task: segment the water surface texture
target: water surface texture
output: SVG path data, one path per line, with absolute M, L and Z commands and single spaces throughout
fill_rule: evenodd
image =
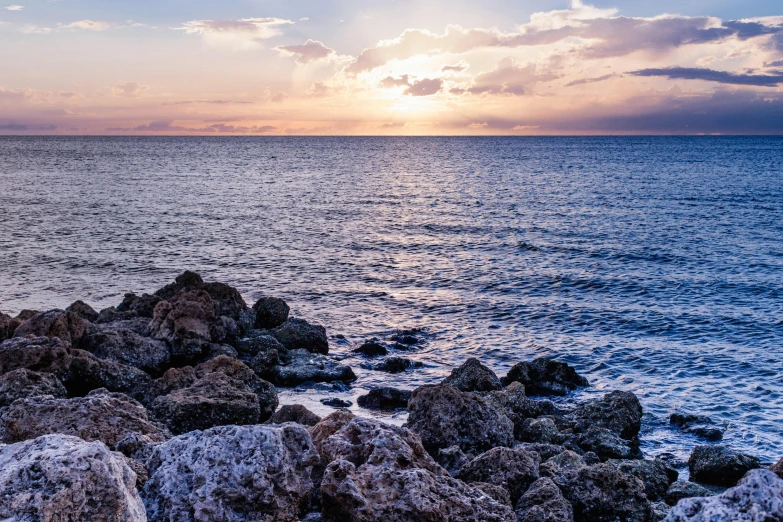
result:
M 353 399 L 365 388 L 383 383 L 409 388 L 439 380 L 453 367 L 474 355 L 502 376 L 516 362 L 546 354 L 571 363 L 594 384 L 580 396 L 589 397 L 617 388 L 636 392 L 646 409 L 644 447 L 648 455 L 670 450 L 683 458 L 697 440 L 668 429 L 667 416 L 677 409 L 709 415 L 728 426 L 725 442 L 773 461 L 783 454 L 783 138 L 34 138 L 0 138 L 0 310 L 60 308 L 81 297 L 97 308 L 118 304 L 125 291 L 152 292 L 186 268 L 238 287 L 250 303 L 264 293 L 285 297 L 296 315 L 319 322 L 353 342 L 412 326 L 426 329 L 429 341 L 411 355 L 426 367 L 395 376 L 360 369 L 358 358 L 345 359 L 361 373 L 353 390 L 327 394 Z M 351 347 L 334 339 L 333 352 L 344 355 Z M 295 402 L 297 393 L 288 391 L 284 402 Z M 301 394 L 313 400 L 319 391 Z

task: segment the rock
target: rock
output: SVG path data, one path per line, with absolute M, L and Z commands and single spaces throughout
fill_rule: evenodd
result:
M 156 442 L 161 442 L 170 436 L 165 429 L 152 420 L 142 405 L 124 394 L 112 393 L 102 390 L 97 390 L 82 398 L 61 399 L 48 396 L 41 396 L 18 400 L 11 405 L 0 419 L 0 437 L 4 443 L 13 443 L 37 438 L 43 435 L 56 434 L 75 436 L 88 441 L 99 440 L 113 449 L 119 441 L 133 433 L 146 435 Z
M 180 293 L 192 290 L 196 290 L 202 288 L 204 282 L 200 275 L 191 271 L 185 271 L 175 279 L 175 283 L 171 283 L 156 291 L 155 295 L 163 300 L 167 300 L 175 296 Z
M 506 506 L 513 507 L 512 501 L 508 491 L 503 487 L 488 483 L 480 482 L 473 482 L 469 484 L 469 486 L 478 490 L 485 494 L 492 499 L 501 504 Z
M 601 460 L 614 459 L 641 459 L 643 456 L 638 444 L 623 439 L 613 432 L 601 427 L 593 425 L 589 427 L 586 433 L 578 435 L 575 440 L 579 447 L 586 452 L 594 452 Z
M 12 338 L 15 331 L 18 326 L 22 323 L 21 319 L 12 317 L 1 312 L 0 313 L 0 342 Z
M 309 410 L 302 405 L 296 404 L 294 405 L 282 405 L 274 414 L 271 419 L 271 422 L 275 424 L 282 424 L 288 422 L 295 422 L 307 426 L 314 426 L 320 422 L 321 422 L 322 418 Z
M 208 343 L 212 341 L 212 334 L 211 329 L 217 318 L 215 314 L 213 302 L 209 294 L 202 290 L 194 290 L 174 295 L 168 300 L 161 301 L 155 306 L 153 318 L 150 324 L 151 336 L 171 343 L 186 344 L 190 341 L 199 341 Z
M 513 505 L 534 481 L 539 478 L 539 470 L 540 458 L 538 454 L 521 450 L 517 450 L 501 447 L 490 450 L 478 456 L 462 468 L 456 478 L 468 482 L 484 482 L 503 487 L 508 491 Z
M 8 406 L 18 399 L 30 398 L 40 396 L 51 396 L 57 398 L 63 398 L 67 396 L 67 392 L 61 381 L 54 374 L 35 372 L 24 368 L 20 368 L 0 376 L 0 407 Z
M 66 308 L 65 312 L 71 312 L 75 314 L 81 318 L 89 322 L 93 322 L 97 320 L 98 316 L 98 312 L 94 310 L 91 306 L 80 300 L 77 300 L 68 307 Z
M 356 353 L 364 355 L 369 357 L 373 357 L 384 356 L 388 354 L 388 349 L 376 339 L 366 341 L 357 348 L 351 351 L 352 353 Z
M 298 520 L 301 505 L 308 496 L 312 487 L 311 474 L 313 467 L 318 461 L 318 455 L 305 428 L 297 424 L 289 423 L 282 425 L 224 426 L 204 431 L 195 431 L 172 439 L 156 447 L 147 462 L 150 476 L 142 491 L 149 522 L 175 521 L 180 522 L 212 521 L 231 522 L 259 521 L 272 522 L 289 522 Z
M 705 497 L 713 495 L 713 491 L 703 486 L 693 482 L 687 481 L 679 481 L 679 480 L 672 483 L 667 490 L 665 494 L 665 500 L 668 505 L 673 506 L 677 504 L 681 500 L 685 498 L 698 497 Z
M 65 342 L 75 344 L 79 342 L 86 332 L 89 323 L 74 313 L 61 310 L 52 310 L 45 312 L 41 312 L 28 319 L 23 322 L 14 330 L 14 338 L 35 337 L 55 337 L 61 339 Z
M 517 439 L 522 441 L 529 442 L 550 444 L 551 443 L 563 443 L 564 437 L 559 431 L 554 420 L 548 417 L 541 417 L 539 418 L 528 418 L 523 421 Z
M 369 390 L 368 394 L 359 396 L 357 400 L 359 406 L 364 408 L 371 409 L 394 410 L 392 409 L 406 408 L 411 397 L 412 392 L 408 390 L 401 390 L 390 387 L 381 387 L 379 388 L 373 388 Z
M 151 380 L 150 376 L 143 371 L 133 367 L 108 360 L 100 359 L 85 350 L 70 349 L 71 358 L 68 376 L 65 384 L 70 396 L 83 396 L 93 390 L 104 388 L 112 392 L 132 393 L 137 387 L 148 385 Z
M 771 465 L 769 469 L 774 473 L 780 477 L 783 478 L 783 458 L 779 459 L 775 464 Z
M 723 439 L 723 430 L 719 428 L 715 427 L 703 426 L 693 426 L 683 430 L 705 440 L 715 442 Z
M 101 442 L 87 442 L 78 438 L 64 435 L 46 435 L 33 440 L 5 446 L 0 445 L 0 519 L 11 522 L 58 521 L 123 522 L 142 522 L 146 520 L 143 504 L 136 491 L 136 475 L 122 455 L 110 452 Z
M 551 479 L 544 477 L 534 482 L 520 498 L 516 506 L 517 522 L 574 522 L 573 507 L 565 498 L 559 488 Z
M 716 445 L 714 446 L 697 446 L 693 449 L 688 462 L 691 480 L 713 485 L 727 487 L 734 486 L 750 470 L 759 468 L 761 464 L 758 458 L 748 455 L 739 453 L 725 446 Z
M 324 355 L 328 354 L 329 348 L 326 330 L 323 326 L 309 323 L 303 319 L 289 318 L 280 326 L 272 330 L 271 334 L 282 344 L 289 350 L 304 349 L 311 353 Z
M 282 325 L 288 320 L 290 309 L 286 302 L 283 299 L 274 297 L 262 297 L 254 304 L 253 308 L 256 314 L 255 323 L 255 328 L 268 329 L 273 329 Z
M 391 337 L 391 340 L 399 344 L 411 346 L 417 345 L 422 341 L 416 336 L 423 332 L 419 329 L 408 329 L 399 331 Z
M 655 502 L 651 502 L 650 505 L 652 513 L 651 518 L 652 522 L 658 522 L 663 521 L 667 517 L 671 507 L 662 501 L 657 501 Z
M 550 400 L 535 400 L 528 398 L 525 394 L 525 386 L 515 381 L 504 389 L 486 394 L 485 400 L 498 410 L 502 412 L 513 422 L 515 437 L 521 440 L 525 427 L 525 421 L 529 418 L 536 418 L 545 415 L 557 415 L 562 413 Z
M 555 456 L 567 450 L 562 446 L 553 444 L 539 443 L 521 443 L 515 445 L 513 448 L 538 453 L 542 462 L 546 461 Z
M 253 330 L 251 334 L 238 340 L 236 344 L 237 350 L 241 357 L 252 358 L 261 355 L 267 357 L 273 357 L 274 361 L 278 361 L 273 364 L 279 364 L 279 355 L 287 353 L 286 348 L 274 337 L 265 332 Z
M 323 460 L 330 462 L 325 471 L 321 487 L 322 513 L 326 521 L 365 522 L 393 522 L 458 520 L 468 522 L 511 522 L 515 520 L 513 512 L 508 506 L 499 503 L 480 491 L 450 477 L 425 451 L 418 437 L 408 429 L 386 425 L 376 420 L 355 418 L 320 443 Z
M 321 446 L 325 440 L 348 424 L 356 417 L 349 410 L 340 410 L 332 413 L 308 430 L 311 436 L 313 443 L 321 454 Z
M 321 399 L 320 402 L 325 405 L 335 408 L 349 408 L 354 404 L 350 401 L 344 400 L 337 398 L 327 398 L 325 399 Z
M 70 345 L 58 338 L 38 337 L 34 338 L 13 338 L 0 343 L 0 374 L 4 374 L 17 369 L 23 368 L 38 372 L 44 372 L 53 374 L 64 381 L 69 373 L 71 358 L 69 351 Z
M 409 369 L 415 368 L 419 368 L 423 366 L 422 362 L 415 361 L 405 358 L 393 356 L 394 357 L 389 357 L 382 362 L 373 367 L 374 370 L 393 374 L 397 373 L 401 373 Z
M 696 498 L 687 498 L 679 501 L 677 505 L 673 507 L 666 518 L 666 522 L 698 522 L 721 521 L 770 522 L 783 520 L 783 481 L 773 473 L 767 470 L 752 470 L 745 475 L 736 487 L 732 488 L 717 496 Z
M 613 460 L 609 462 L 622 472 L 638 479 L 643 483 L 646 495 L 649 500 L 654 501 L 662 500 L 666 496 L 671 484 L 677 480 L 678 476 L 678 472 L 673 468 L 662 461 L 657 459 L 651 460 Z
M 451 375 L 444 380 L 443 384 L 451 385 L 464 392 L 473 392 L 471 391 L 484 392 L 503 389 L 500 379 L 488 368 L 480 363 L 479 359 L 471 358 L 456 369 L 452 370 Z
M 356 376 L 351 368 L 323 355 L 311 353 L 303 349 L 297 349 L 289 351 L 290 359 L 289 364 L 273 367 L 270 376 L 270 381 L 279 386 L 295 386 L 307 382 L 329 382 L 340 381 L 346 383 L 356 381 Z
M 164 341 L 144 337 L 129 329 L 112 327 L 112 325 L 99 325 L 90 328 L 84 339 L 83 345 L 86 350 L 100 358 L 135 367 L 153 375 L 159 375 L 165 371 L 170 363 L 170 350 Z
M 624 439 L 629 440 L 637 436 L 641 427 L 642 407 L 635 395 L 629 392 L 613 391 L 599 399 L 581 403 L 571 415 L 575 425 L 575 432 L 586 432 L 590 426 L 602 427 L 617 434 Z
M 681 413 L 675 413 L 670 416 L 670 424 L 677 426 L 682 430 L 703 439 L 710 441 L 717 441 L 723 439 L 723 430 L 713 425 L 714 423 L 710 417 L 705 416 Z
M 567 364 L 546 358 L 540 358 L 530 362 L 522 362 L 512 367 L 504 381 L 505 385 L 514 382 L 519 382 L 523 384 L 528 395 L 565 395 L 570 391 L 590 385 L 584 377 L 577 374 L 575 370 Z
M 218 282 L 212 282 L 208 283 L 204 283 L 201 288 L 209 294 L 212 299 L 215 313 L 218 317 L 222 316 L 227 317 L 235 321 L 240 320 L 241 315 L 248 307 L 238 290 L 226 284 Z
M 435 386 L 424 386 L 414 390 L 408 405 L 409 417 L 406 426 L 419 435 L 425 447 L 430 454 L 437 454 L 438 450 L 457 444 L 466 453 L 480 453 L 499 446 L 511 446 L 513 442 L 513 424 L 505 415 L 493 407 L 482 398 L 472 393 L 462 392 L 451 386 L 442 384 Z
M 455 445 L 444 449 L 440 449 L 435 457 L 436 462 L 442 466 L 451 476 L 456 477 L 462 469 L 465 466 L 473 460 L 473 457 L 462 452 L 459 446 Z
M 138 296 L 132 293 L 126 293 L 122 302 L 116 309 L 119 312 L 128 312 L 138 317 L 149 318 L 151 319 L 154 315 L 154 310 L 157 304 L 162 300 L 160 296 L 145 294 Z

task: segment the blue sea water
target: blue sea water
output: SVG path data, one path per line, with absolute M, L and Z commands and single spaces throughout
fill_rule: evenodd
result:
M 670 451 L 685 459 L 698 440 L 668 427 L 668 415 L 677 410 L 709 415 L 727 427 L 724 442 L 772 462 L 783 454 L 783 138 L 685 137 L 511 138 L 67 138 L 0 137 L 0 311 L 62 307 L 79 298 L 99 308 L 117 304 L 125 292 L 152 292 L 187 268 L 238 287 L 249 303 L 264 293 L 285 297 L 296 315 L 319 322 L 348 340 L 332 339 L 333 352 L 357 369 L 360 379 L 351 390 L 284 392 L 283 402 L 316 401 L 325 395 L 353 399 L 370 386 L 384 384 L 409 388 L 438 381 L 467 358 L 476 356 L 502 376 L 515 362 L 545 355 L 572 363 L 593 384 L 576 398 L 592 397 L 616 388 L 635 392 L 646 410 L 642 447 L 649 456 Z M 423 368 L 392 376 L 360 367 L 361 360 L 347 356 L 352 343 L 411 327 L 425 328 L 427 342 L 408 356 L 424 363 Z

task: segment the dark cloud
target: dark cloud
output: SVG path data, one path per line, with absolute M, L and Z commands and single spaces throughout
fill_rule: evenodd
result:
M 426 78 L 421 80 L 415 81 L 404 91 L 404 94 L 418 97 L 419 96 L 429 96 L 437 93 L 441 90 L 443 83 L 443 79 L 430 79 Z
M 698 80 L 737 85 L 746 85 L 768 87 L 776 87 L 783 82 L 783 75 L 771 75 L 739 74 L 709 69 L 697 68 L 670 67 L 672 68 L 661 68 L 645 69 L 631 72 L 632 75 L 646 77 L 666 77 L 670 79 L 693 80 Z
M 598 77 L 590 78 L 586 78 L 573 81 L 565 85 L 565 87 L 569 87 L 586 84 L 594 83 L 603 81 L 614 78 L 620 76 L 617 74 L 608 74 Z
M 764 67 L 783 67 L 783 59 L 779 60 L 777 60 L 770 62 L 768 62 L 764 63 Z
M 11 122 L 6 124 L 0 124 L 0 131 L 7 131 L 12 133 L 17 132 L 24 132 L 47 131 L 53 131 L 57 129 L 57 126 L 53 125 L 27 124 L 23 124 Z
M 467 65 L 463 63 L 459 63 L 461 64 L 451 65 L 444 65 L 441 70 L 443 72 L 461 72 L 467 69 Z

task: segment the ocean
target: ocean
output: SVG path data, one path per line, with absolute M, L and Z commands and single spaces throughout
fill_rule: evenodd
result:
M 332 351 L 355 369 L 360 378 L 350 390 L 324 389 L 283 392 L 281 402 L 319 405 L 318 397 L 333 396 L 353 400 L 371 386 L 388 385 L 405 388 L 437 382 L 469 357 L 477 357 L 501 376 L 516 362 L 547 355 L 574 365 L 593 384 L 576 398 L 594 397 L 616 388 L 637 393 L 645 409 L 642 447 L 648 456 L 668 452 L 684 459 L 698 440 L 668 427 L 668 415 L 677 410 L 707 415 L 727 427 L 724 443 L 772 462 L 783 453 L 783 139 L 755 137 L 371 138 L 347 137 L 225 138 L 1 137 L 0 142 L 0 310 L 51 309 L 82 298 L 97 309 L 118 304 L 125 292 L 153 292 L 187 268 L 238 288 L 250 304 L 262 294 L 284 297 L 296 315 L 325 325 L 332 338 Z M 408 356 L 425 364 L 397 376 L 371 371 L 348 353 L 354 342 L 408 328 L 423 328 L 426 342 Z M 395 414 L 388 421 L 402 422 L 405 415 Z

